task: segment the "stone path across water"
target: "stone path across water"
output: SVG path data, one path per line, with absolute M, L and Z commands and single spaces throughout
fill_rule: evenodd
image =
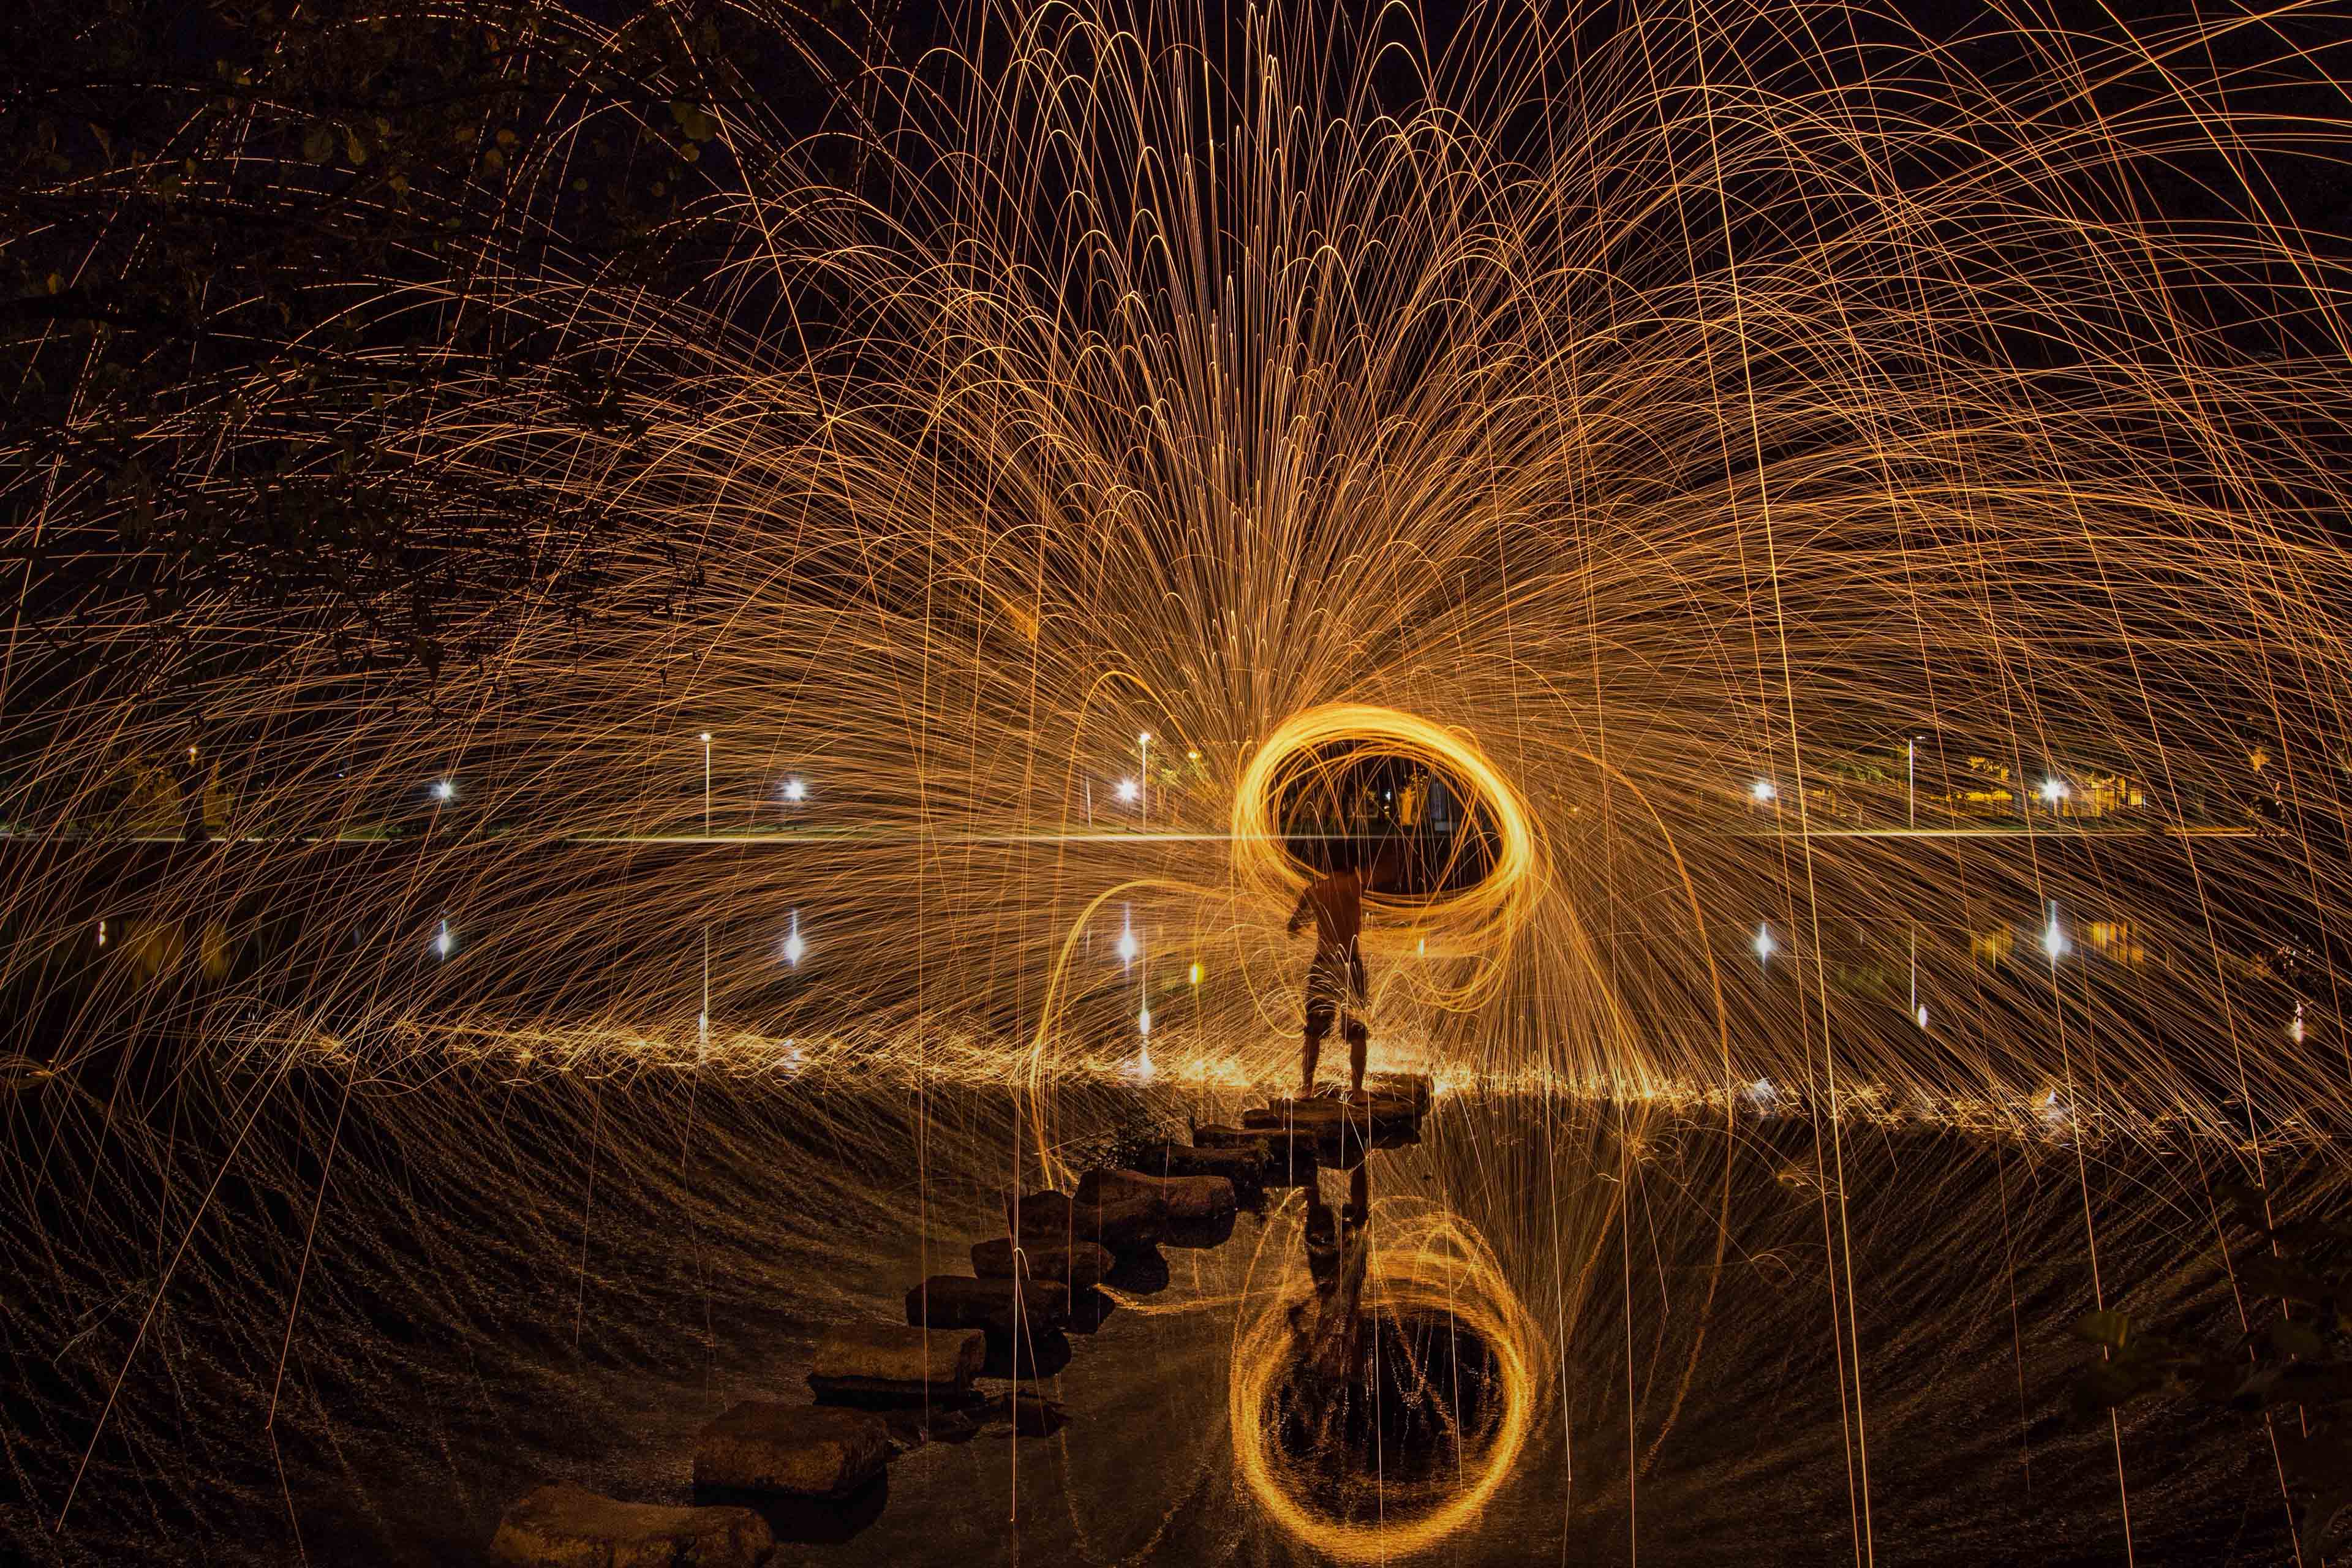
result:
M 971 1276 L 938 1275 L 914 1283 L 905 1296 L 906 1322 L 835 1325 L 818 1341 L 808 1376 L 814 1404 L 743 1400 L 703 1428 L 694 1459 L 695 1507 L 625 1503 L 564 1484 L 540 1488 L 509 1508 L 489 1549 L 494 1561 L 518 1568 L 756 1568 L 772 1554 L 776 1540 L 759 1508 L 789 1505 L 837 1506 L 848 1512 L 878 1484 L 890 1459 L 930 1441 L 957 1441 L 1003 1422 L 1019 1436 L 1048 1436 L 1068 1419 L 1059 1403 L 1018 1384 L 1058 1373 L 1070 1359 L 1066 1333 L 1092 1333 L 1114 1309 L 1096 1287 L 1126 1281 L 1146 1290 L 1166 1283 L 1160 1246 L 1220 1246 L 1241 1209 L 1259 1210 L 1268 1191 L 1310 1184 L 1322 1168 L 1352 1169 L 1372 1150 L 1415 1142 L 1431 1098 L 1427 1078 L 1388 1078 L 1380 1089 L 1276 1100 L 1244 1113 L 1241 1126 L 1194 1126 L 1191 1142 L 1148 1145 L 1129 1168 L 1087 1171 L 1072 1194 L 1041 1192 L 1008 1202 L 1005 1233 L 973 1243 Z M 977 1388 L 983 1378 L 1012 1383 L 1002 1395 Z

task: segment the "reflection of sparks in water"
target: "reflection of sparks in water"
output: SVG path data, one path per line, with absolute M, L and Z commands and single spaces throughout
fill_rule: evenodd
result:
M 1298 1259 L 1302 1206 L 1295 1200 L 1269 1219 L 1254 1278 L 1240 1305 L 1228 1394 L 1228 1413 L 1236 1466 L 1248 1493 L 1270 1518 L 1317 1551 L 1344 1562 L 1377 1562 L 1429 1548 L 1476 1519 L 1513 1470 L 1550 1396 L 1550 1350 L 1483 1238 L 1456 1215 L 1412 1200 L 1386 1198 L 1376 1204 L 1366 1234 L 1370 1247 L 1363 1310 L 1396 1320 L 1448 1316 L 1485 1344 L 1492 1358 L 1491 1417 L 1475 1445 L 1465 1443 L 1458 1467 L 1417 1489 L 1384 1488 L 1382 1518 L 1367 1525 L 1339 1519 L 1321 1510 L 1286 1461 L 1272 1424 L 1286 1381 L 1296 1373 L 1298 1346 L 1289 1310 L 1314 1294 Z

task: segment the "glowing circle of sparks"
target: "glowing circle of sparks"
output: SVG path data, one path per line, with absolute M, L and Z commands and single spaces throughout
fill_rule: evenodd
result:
M 1316 770 L 1320 749 L 1350 742 L 1370 752 L 1423 765 L 1444 777 L 1492 834 L 1492 862 L 1482 878 L 1467 887 L 1410 900 L 1371 895 L 1374 916 L 1364 941 L 1376 951 L 1478 961 L 1458 985 L 1429 977 L 1429 1001 L 1462 1006 L 1480 997 L 1500 976 L 1497 961 L 1525 923 L 1549 880 L 1544 837 L 1517 790 L 1468 733 L 1398 710 L 1365 704 L 1334 703 L 1302 710 L 1276 726 L 1251 756 L 1237 784 L 1231 817 L 1233 867 L 1237 883 L 1285 909 L 1295 900 L 1311 873 L 1286 847 L 1279 798 L 1302 772 Z
M 1373 1523 L 1333 1519 L 1292 1483 L 1272 1419 L 1298 1351 L 1290 1309 L 1312 1294 L 1300 1269 L 1244 1310 L 1237 1331 L 1228 1390 L 1229 1426 L 1236 1465 L 1245 1490 L 1272 1520 L 1326 1556 L 1349 1563 L 1381 1562 L 1427 1549 L 1478 1518 L 1517 1466 L 1545 1410 L 1551 1384 L 1549 1346 L 1483 1238 L 1456 1215 L 1413 1200 L 1394 1198 L 1375 1205 L 1363 1302 L 1365 1312 L 1404 1319 L 1423 1314 L 1449 1316 L 1491 1352 L 1496 1415 L 1483 1445 L 1464 1454 L 1462 1466 L 1425 1509 L 1388 1510 Z M 1294 1256 L 1299 1214 L 1293 1205 L 1284 1225 L 1269 1226 L 1265 1247 L 1276 1255 Z

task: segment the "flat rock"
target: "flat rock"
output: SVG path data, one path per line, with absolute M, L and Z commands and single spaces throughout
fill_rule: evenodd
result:
M 763 1401 L 741 1401 L 704 1427 L 698 1440 L 693 1467 L 694 1484 L 699 1489 L 807 1498 L 835 1498 L 855 1491 L 881 1471 L 889 1455 L 888 1429 L 878 1415 L 856 1410 Z
M 1196 1150 L 1225 1149 L 1255 1150 L 1265 1157 L 1258 1183 L 1265 1188 L 1301 1187 L 1315 1178 L 1315 1129 L 1286 1131 L 1276 1127 L 1254 1129 L 1213 1124 L 1194 1128 L 1192 1137 Z
M 1239 1196 L 1246 1197 L 1262 1190 L 1271 1158 L 1262 1141 L 1254 1138 L 1247 1146 L 1203 1146 L 1169 1142 L 1140 1150 L 1131 1167 L 1148 1175 L 1168 1177 L 1215 1176 L 1229 1180 Z
M 493 1561 L 518 1568 L 753 1568 L 768 1560 L 775 1543 L 770 1527 L 754 1510 L 740 1507 L 682 1507 L 622 1502 L 566 1483 L 541 1487 L 508 1508 L 489 1548 Z
M 1100 1283 L 1115 1264 L 1111 1251 L 1096 1243 L 1083 1240 L 1068 1242 L 1029 1240 L 1017 1245 L 1011 1237 L 998 1237 L 973 1243 L 971 1253 L 974 1275 L 983 1279 L 1027 1279 L 1047 1280 L 1069 1287 L 1074 1291 L 1088 1290 Z
M 1367 1096 L 1343 1098 L 1317 1096 L 1295 1100 L 1277 1100 L 1267 1106 L 1244 1111 L 1243 1123 L 1245 1130 L 1270 1133 L 1288 1131 L 1296 1135 L 1311 1133 L 1319 1140 L 1335 1140 L 1344 1136 L 1381 1138 L 1415 1132 L 1421 1114 L 1409 1100 Z
M 808 1381 L 821 1395 L 866 1395 L 882 1398 L 941 1399 L 968 1393 L 985 1359 L 985 1337 L 981 1331 L 929 1331 L 919 1327 L 893 1324 L 860 1323 L 828 1327 L 817 1343 Z
M 1092 1242 L 1116 1253 L 1152 1246 L 1160 1235 L 1167 1219 L 1165 1201 L 1157 1195 L 1108 1204 L 1079 1203 L 1055 1191 L 1025 1195 L 1015 1205 L 1008 1202 L 1008 1216 L 1024 1245 Z
M 1070 1291 L 1065 1285 L 1036 1279 L 987 1279 L 934 1276 L 910 1289 L 905 1300 L 908 1322 L 930 1329 L 982 1329 L 997 1335 L 1012 1335 L 1024 1329 L 1034 1332 L 1058 1331 L 1068 1325 Z
M 1377 1097 L 1402 1100 L 1411 1103 L 1416 1114 L 1425 1114 L 1433 1097 L 1433 1081 L 1428 1075 L 1389 1072 L 1368 1073 L 1365 1082 L 1367 1093 Z
M 1237 1201 L 1233 1181 L 1215 1175 L 1156 1176 L 1129 1170 L 1095 1170 L 1084 1173 L 1076 1195 L 1079 1204 L 1123 1202 L 1158 1197 L 1171 1222 L 1208 1222 L 1234 1213 Z

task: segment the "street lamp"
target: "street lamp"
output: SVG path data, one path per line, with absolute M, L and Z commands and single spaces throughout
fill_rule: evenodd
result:
M 431 787 L 431 794 L 437 803 L 446 804 L 454 800 L 456 792 L 454 781 L 446 777 L 435 781 Z
M 1760 924 L 1754 943 L 1754 947 L 1760 963 L 1767 963 L 1778 948 L 1768 922 Z
M 1120 779 L 1115 786 L 1115 795 L 1121 803 L 1134 803 L 1139 798 L 1139 785 L 1134 778 Z
M 798 968 L 807 949 L 800 932 L 798 912 L 795 908 L 790 914 L 790 930 L 782 949 L 782 953 L 789 966 Z
M 782 798 L 788 803 L 796 804 L 804 801 L 807 792 L 804 781 L 797 776 L 786 779 L 782 786 Z
M 705 753 L 704 760 L 705 786 L 704 793 L 704 837 L 709 837 L 710 834 L 711 786 L 711 746 L 712 737 L 709 731 L 701 731 L 698 737 Z
M 1138 736 L 1139 762 L 1138 795 L 1139 828 L 1148 826 L 1148 750 L 1152 735 L 1148 731 L 1142 731 Z
M 1769 805 L 1776 798 L 1777 793 L 1776 787 L 1769 778 L 1759 778 L 1755 781 L 1750 791 L 1753 800 L 1759 805 Z
M 2059 778 L 2052 777 L 2042 781 L 2040 791 L 2042 800 L 2054 807 L 2067 799 L 2070 793 L 2068 785 Z
M 1918 1001 L 1916 962 L 1916 921 L 1915 913 L 1909 921 L 1909 984 L 1912 1009 L 1919 1027 L 1924 1030 L 1927 1026 L 1927 1010 Z M 1916 737 L 1906 741 L 1906 827 L 1916 832 Z
M 2048 906 L 2048 922 L 2042 938 L 2045 951 L 2053 964 L 2067 954 L 2070 943 L 2060 923 L 2057 904 L 2053 900 Z

